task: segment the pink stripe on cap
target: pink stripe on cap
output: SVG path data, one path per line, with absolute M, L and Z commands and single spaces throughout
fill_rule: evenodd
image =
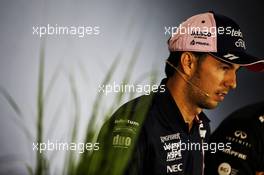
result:
M 176 34 L 171 37 L 168 43 L 170 52 L 171 51 L 186 51 L 207 52 L 217 52 L 217 31 L 215 19 L 213 14 L 208 12 L 209 13 L 205 13 L 193 16 L 188 19 L 181 24 L 180 25 L 177 29 Z M 192 31 L 195 32 L 196 30 L 196 34 L 192 33 Z

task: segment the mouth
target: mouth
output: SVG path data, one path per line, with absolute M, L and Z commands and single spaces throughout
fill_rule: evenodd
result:
M 217 101 L 223 101 L 225 96 L 226 94 L 227 96 L 227 92 L 218 92 L 216 93 Z

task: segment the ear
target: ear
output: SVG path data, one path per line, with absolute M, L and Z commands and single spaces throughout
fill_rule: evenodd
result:
M 183 73 L 189 76 L 191 76 L 194 71 L 196 62 L 196 59 L 194 55 L 190 52 L 183 52 L 180 59 L 181 59 L 181 66 Z

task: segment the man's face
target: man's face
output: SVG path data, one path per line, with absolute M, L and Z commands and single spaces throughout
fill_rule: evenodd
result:
M 240 66 L 235 64 L 231 64 L 220 61 L 208 54 L 196 67 L 196 70 L 192 77 L 188 80 L 193 84 L 198 87 L 189 86 L 190 90 L 190 97 L 200 108 L 211 109 L 217 106 L 219 102 L 223 101 L 226 94 L 232 89 L 236 88 L 236 73 Z

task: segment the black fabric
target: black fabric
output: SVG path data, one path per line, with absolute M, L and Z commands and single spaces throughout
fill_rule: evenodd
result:
M 224 29 L 224 33 L 223 30 L 222 31 L 217 33 L 217 52 L 211 52 L 212 55 L 226 61 L 231 63 L 243 65 L 248 66 L 250 70 L 257 71 L 263 71 L 264 66 L 264 62 L 262 58 L 259 58 L 251 55 L 246 52 L 246 47 L 243 34 L 242 33 L 238 24 L 233 20 L 225 16 L 211 12 L 214 14 L 217 29 L 222 28 L 220 29 Z M 258 63 L 258 69 L 254 66 L 250 66 L 247 64 L 251 64 L 254 63 Z M 229 58 L 233 56 L 226 56 L 231 54 L 234 56 L 239 57 L 234 59 Z
M 240 39 L 244 41 L 242 33 L 239 26 L 235 21 L 230 18 L 227 17 L 219 14 L 214 14 L 214 16 L 216 24 L 217 29 L 221 28 L 224 29 L 224 32 L 218 32 L 217 35 L 217 52 L 225 53 L 232 52 L 245 52 L 245 48 L 241 47 L 236 47 L 236 45 L 235 43 Z M 240 31 L 241 33 L 237 33 Z
M 207 154 L 206 157 L 206 171 L 205 171 L 207 175 L 218 174 L 225 171 L 224 169 L 220 170 L 224 162 L 227 166 L 226 172 L 231 171 L 230 174 L 235 175 L 255 175 L 255 171 L 264 171 L 264 102 L 260 102 L 243 108 L 235 112 L 225 119 L 211 136 L 210 142 L 214 142 L 219 143 L 219 142 L 226 143 L 231 142 L 231 151 L 219 151 L 214 154 Z
M 201 143 L 201 138 L 198 131 L 198 122 L 194 122 L 192 129 L 189 132 L 188 125 L 184 121 L 182 116 L 168 89 L 166 87 L 164 92 L 160 90 L 160 91 L 147 96 L 143 96 L 129 102 L 121 107 L 110 119 L 103 127 L 99 136 L 100 147 L 100 151 L 103 151 L 103 156 L 106 156 L 110 152 L 114 152 L 113 157 L 109 160 L 104 160 L 102 165 L 107 165 L 109 168 L 102 167 L 100 174 L 113 174 L 118 175 L 118 169 L 125 169 L 122 174 L 131 175 L 147 175 L 145 174 L 158 175 L 172 174 L 183 175 L 202 175 L 202 155 L 201 150 L 191 151 L 179 150 L 177 146 L 180 142 L 188 144 L 189 143 Z M 202 112 L 199 116 L 199 120 L 203 122 L 204 127 L 207 131 L 204 142 L 207 142 L 210 135 L 209 120 Z M 136 113 L 143 109 L 147 109 L 144 118 L 139 117 Z M 128 106 L 134 110 L 129 110 L 129 122 L 123 111 L 127 111 Z M 120 138 L 130 140 L 132 144 L 130 145 L 120 141 Z M 143 101 L 151 101 L 149 105 L 140 102 Z M 165 85 L 167 80 L 165 78 L 160 85 Z M 105 130 L 107 130 L 105 135 L 101 133 Z M 121 162 L 116 167 L 115 162 Z M 121 157 L 128 156 L 130 157 L 127 159 Z M 120 126 L 123 122 L 124 128 L 120 127 Z M 139 132 L 138 136 L 134 131 Z M 119 140 L 115 138 L 119 135 Z M 122 161 L 119 159 L 125 159 Z

